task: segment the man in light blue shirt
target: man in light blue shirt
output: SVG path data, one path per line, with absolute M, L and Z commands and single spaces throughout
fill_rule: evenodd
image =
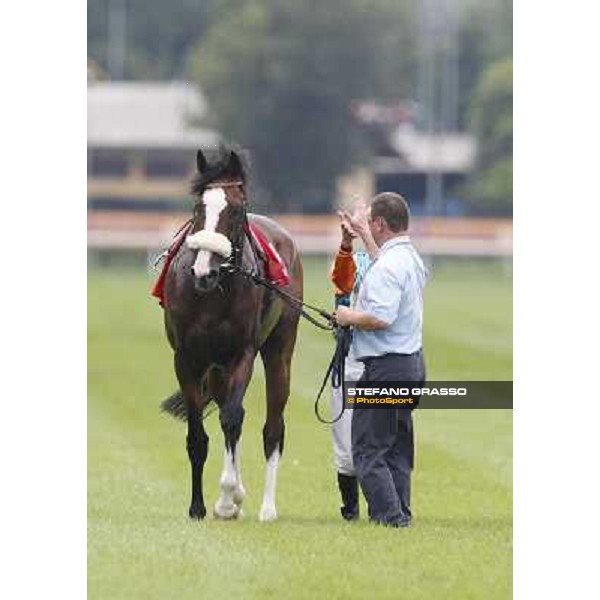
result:
M 374 242 L 379 248 L 374 261 L 364 277 L 355 308 L 339 307 L 335 314 L 338 325 L 354 327 L 352 352 L 366 367 L 360 383 L 399 382 L 421 384 L 425 382 L 425 368 L 422 351 L 423 291 L 427 277 L 427 271 L 408 237 L 409 211 L 406 201 L 399 194 L 383 193 L 375 197 L 371 203 L 368 225 L 357 220 L 351 222 L 368 247 Z M 412 516 L 410 505 L 410 482 L 414 459 L 412 416 L 410 410 L 403 408 L 360 407 L 354 406 L 352 422 L 352 453 L 358 478 L 368 503 L 370 516 L 373 521 L 386 525 L 404 527 L 410 524 Z
M 356 311 L 365 313 L 386 325 L 376 329 L 358 328 L 354 331 L 353 349 L 358 360 L 392 353 L 411 354 L 422 349 L 423 302 L 423 290 L 427 276 L 427 271 L 407 235 L 398 235 L 384 242 L 381 246 L 375 263 L 367 274 L 356 304 Z

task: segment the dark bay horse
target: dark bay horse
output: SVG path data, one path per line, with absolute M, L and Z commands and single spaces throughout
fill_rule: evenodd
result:
M 283 450 L 284 432 L 284 412 L 290 389 L 291 362 L 297 333 L 298 313 L 284 303 L 273 291 L 261 287 L 227 266 L 238 265 L 262 272 L 262 264 L 247 232 L 248 222 L 258 226 L 280 255 L 287 266 L 290 281 L 286 291 L 301 299 L 303 291 L 302 267 L 296 246 L 287 232 L 269 218 L 247 213 L 247 171 L 243 157 L 237 149 L 220 148 L 215 160 L 209 162 L 201 150 L 197 154 L 198 173 L 191 187 L 195 200 L 191 231 L 171 263 L 165 281 L 165 323 L 167 336 L 174 353 L 174 367 L 187 410 L 187 448 L 192 474 L 192 493 L 189 516 L 201 520 L 206 513 L 203 495 L 203 470 L 208 451 L 208 437 L 203 425 L 202 413 L 211 399 L 218 405 L 221 425 L 225 441 L 224 465 L 220 481 L 220 496 L 213 509 L 216 518 L 233 519 L 238 517 L 245 493 L 240 473 L 240 438 L 244 416 L 243 399 L 251 377 L 256 356 L 260 352 L 266 376 L 266 419 L 263 430 L 264 453 L 267 462 L 264 495 L 258 518 L 262 521 L 276 520 L 275 492 L 278 464 Z

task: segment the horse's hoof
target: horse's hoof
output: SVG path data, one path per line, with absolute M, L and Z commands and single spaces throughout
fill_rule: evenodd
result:
M 259 521 L 264 522 L 268 522 L 273 521 L 277 519 L 277 514 L 276 509 L 274 505 L 263 505 L 260 510 L 259 515 Z
M 196 505 L 192 504 L 189 509 L 189 518 L 196 520 L 203 520 L 206 515 L 206 509 L 204 505 Z
M 241 514 L 241 510 L 239 505 L 233 503 L 229 504 L 221 504 L 217 503 L 214 508 L 213 513 L 214 517 L 218 519 L 225 520 L 234 520 L 238 518 Z

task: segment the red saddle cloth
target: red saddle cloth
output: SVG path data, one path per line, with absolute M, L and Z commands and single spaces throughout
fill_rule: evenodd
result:
M 258 226 L 250 224 L 249 229 L 254 239 L 263 253 L 262 259 L 264 264 L 266 279 L 275 285 L 283 287 L 289 284 L 290 279 L 288 270 L 285 263 L 273 245 L 266 237 Z
M 250 225 L 249 229 L 255 243 L 260 250 L 259 255 L 263 263 L 267 280 L 277 286 L 286 286 L 289 282 L 289 275 L 287 267 L 279 254 L 275 248 L 260 229 L 255 225 Z M 156 282 L 151 291 L 151 295 L 159 300 L 160 305 L 164 308 L 165 304 L 164 290 L 166 278 L 169 267 L 188 234 L 192 226 L 191 221 L 188 221 L 175 235 L 167 251 L 161 272 Z

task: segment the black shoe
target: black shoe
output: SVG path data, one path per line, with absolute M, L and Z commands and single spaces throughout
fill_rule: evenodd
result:
M 396 520 L 393 520 L 386 523 L 384 523 L 384 526 L 395 528 L 406 528 L 410 527 L 411 523 L 411 519 L 400 519 Z
M 356 476 L 351 476 L 338 473 L 338 485 L 341 495 L 343 504 L 340 509 L 341 516 L 348 521 L 353 521 L 359 519 L 358 484 Z
M 359 511 L 358 506 L 354 507 L 350 507 L 342 506 L 340 509 L 341 516 L 347 521 L 354 521 L 359 519 Z
M 410 527 L 411 523 L 411 518 L 396 518 L 385 520 L 381 519 L 372 519 L 371 517 L 370 522 L 374 524 L 381 525 L 386 527 L 397 528 L 406 528 Z

